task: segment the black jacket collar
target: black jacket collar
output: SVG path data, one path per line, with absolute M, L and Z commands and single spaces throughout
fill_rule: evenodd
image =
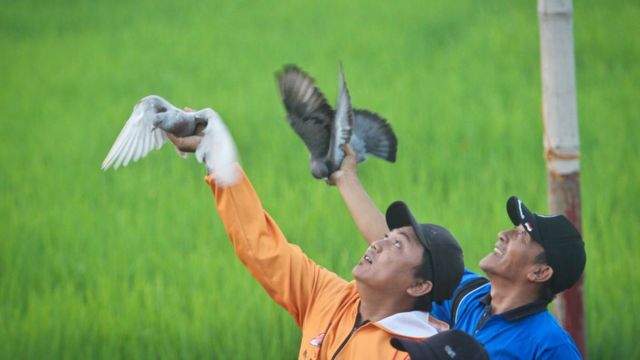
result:
M 544 300 L 540 299 L 535 301 L 496 315 L 500 315 L 509 321 L 514 321 L 519 320 L 528 316 L 533 315 L 546 310 L 547 308 L 548 302 Z M 485 306 L 486 311 L 490 311 L 491 299 L 490 293 L 486 293 L 488 294 L 479 301 Z

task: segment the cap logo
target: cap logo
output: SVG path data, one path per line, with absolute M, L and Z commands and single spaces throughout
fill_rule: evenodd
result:
M 453 359 L 454 358 L 455 358 L 457 354 L 456 353 L 449 345 L 445 345 L 444 349 L 448 356 Z
M 529 222 L 525 222 L 524 225 L 527 231 L 530 232 L 533 230 L 531 224 Z
M 519 198 L 518 200 L 518 208 L 520 215 L 521 219 L 524 220 L 525 218 L 525 216 L 522 209 L 522 202 Z

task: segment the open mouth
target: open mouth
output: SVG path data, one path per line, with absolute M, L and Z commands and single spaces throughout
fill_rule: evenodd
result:
M 498 255 L 499 256 L 505 255 L 504 254 L 503 250 L 499 249 L 501 248 L 495 247 L 494 247 L 494 253 Z
M 363 261 L 364 259 L 367 263 L 372 264 L 373 262 L 371 257 L 367 254 L 366 253 L 363 257 Z

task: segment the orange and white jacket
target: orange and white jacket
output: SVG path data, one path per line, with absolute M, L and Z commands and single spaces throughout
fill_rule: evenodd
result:
M 276 223 L 263 208 L 261 202 L 246 175 L 242 173 L 240 182 L 227 188 L 217 187 L 211 175 L 204 178 L 212 189 L 220 216 L 238 257 L 251 273 L 261 284 L 273 300 L 288 311 L 302 330 L 299 359 L 408 359 L 407 353 L 398 351 L 390 345 L 391 336 L 399 336 L 411 339 L 421 340 L 447 328 L 447 324 L 430 317 L 428 312 L 415 311 L 395 314 L 375 323 L 367 323 L 355 329 L 360 300 L 354 281 L 348 282 L 310 260 L 299 247 L 288 242 Z

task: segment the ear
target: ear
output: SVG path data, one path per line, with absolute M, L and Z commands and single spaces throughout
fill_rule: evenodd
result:
M 430 292 L 432 288 L 432 282 L 421 279 L 416 279 L 416 281 L 406 290 L 409 295 L 415 297 L 419 297 L 424 295 Z
M 527 275 L 529 281 L 539 283 L 543 283 L 549 280 L 553 275 L 553 269 L 549 265 L 545 264 L 537 264 L 532 267 L 531 271 Z

